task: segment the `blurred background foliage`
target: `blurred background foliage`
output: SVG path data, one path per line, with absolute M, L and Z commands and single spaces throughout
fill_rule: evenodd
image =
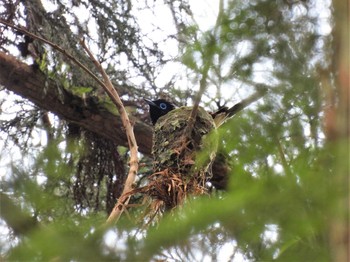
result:
M 58 44 L 92 70 L 96 71 L 78 43 L 79 37 L 83 36 L 106 70 L 135 119 L 149 122 L 144 98 L 166 98 L 178 105 L 191 104 L 203 74 L 209 74 L 201 104 L 210 111 L 225 105 L 230 106 L 256 91 L 262 83 L 269 90 L 265 96 L 220 127 L 218 134 L 220 142 L 219 150 L 226 158 L 230 169 L 227 190 L 213 190 L 209 196 L 189 199 L 184 207 L 165 215 L 157 226 L 143 229 L 142 208 L 132 207 L 124 214 L 116 227 L 106 229 L 103 225 L 123 187 L 128 167 L 128 149 L 66 121 L 11 93 L 1 86 L 1 220 L 0 251 L 2 259 L 25 261 L 101 261 L 106 260 L 139 261 L 159 260 L 174 261 L 344 261 L 346 244 L 337 242 L 349 233 L 345 227 L 347 216 L 349 149 L 347 127 L 340 123 L 348 122 L 339 75 L 339 60 L 345 59 L 340 31 L 345 27 L 341 16 L 345 11 L 337 1 L 248 1 L 232 0 L 204 1 L 200 11 L 197 1 L 118 1 L 43 1 L 3 1 L 0 5 L 1 19 L 23 26 L 29 31 Z M 29 64 L 38 64 L 42 72 L 72 93 L 96 101 L 98 112 L 111 111 L 108 99 L 85 73 L 57 52 L 37 41 L 32 42 L 8 28 L 2 27 L 1 50 Z M 151 155 L 142 154 L 137 184 L 142 186 L 151 172 Z M 132 203 L 140 203 L 140 196 L 135 196 Z

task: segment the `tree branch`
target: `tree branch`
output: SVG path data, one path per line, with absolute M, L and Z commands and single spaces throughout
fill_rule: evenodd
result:
M 122 102 L 117 92 L 105 71 L 99 62 L 95 59 L 93 55 L 87 47 L 84 41 L 80 41 L 81 45 L 88 54 L 90 58 L 96 67 L 103 76 L 104 82 L 103 82 L 83 64 L 79 62 L 76 58 L 68 53 L 62 48 L 56 44 L 49 41 L 43 38 L 31 33 L 26 30 L 0 19 L 0 23 L 4 24 L 10 27 L 31 37 L 47 44 L 63 54 L 76 64 L 92 77 L 104 90 L 109 96 L 116 106 L 120 115 L 122 122 L 123 126 L 125 129 L 127 139 L 130 152 L 130 167 L 127 179 L 126 180 L 123 192 L 116 205 L 113 209 L 107 221 L 108 224 L 116 222 L 119 218 L 124 209 L 124 207 L 128 202 L 131 196 L 124 198 L 125 194 L 132 190 L 132 184 L 134 183 L 138 169 L 138 148 L 136 140 L 130 120 Z
M 129 192 L 132 191 L 132 186 L 136 178 L 137 173 L 138 169 L 138 149 L 136 140 L 134 135 L 133 128 L 123 104 L 118 94 L 105 71 L 99 62 L 95 58 L 86 45 L 84 41 L 81 41 L 81 44 L 95 65 L 102 75 L 104 80 L 104 84 L 102 86 L 105 91 L 109 96 L 117 107 L 118 111 L 120 114 L 123 125 L 125 129 L 126 134 L 130 151 L 130 166 L 127 178 L 124 187 L 122 194 L 117 203 L 110 214 L 107 220 L 107 224 L 111 224 L 118 221 L 119 218 L 129 201 L 130 197 Z
M 122 123 L 120 116 L 115 115 L 110 112 L 99 107 L 93 99 L 84 100 L 80 97 L 70 93 L 62 86 L 58 83 L 48 78 L 40 71 L 18 60 L 13 56 L 0 52 L 0 85 L 22 97 L 27 99 L 39 107 L 49 111 L 68 121 L 76 124 L 88 130 L 117 143 L 119 145 L 128 146 L 127 139 L 124 131 L 121 127 Z M 135 136 L 139 147 L 139 151 L 147 155 L 151 155 L 152 139 L 152 127 L 137 119 L 133 119 Z
M 103 87 L 104 83 L 93 73 L 83 64 L 70 54 L 66 52 L 67 51 L 56 44 L 48 40 L 34 34 L 22 28 L 12 24 L 4 20 L 0 19 L 0 23 L 12 28 L 32 38 L 40 41 L 49 45 L 67 57 L 82 69 L 96 81 L 99 85 Z

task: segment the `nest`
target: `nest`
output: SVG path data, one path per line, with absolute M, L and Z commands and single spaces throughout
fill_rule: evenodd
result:
M 201 195 L 206 193 L 207 191 L 204 183 L 206 179 L 197 179 L 191 178 L 189 179 L 180 173 L 173 173 L 167 169 L 165 170 L 154 174 L 150 177 L 150 181 L 148 185 L 148 189 L 146 193 L 149 196 L 153 199 L 159 200 L 162 202 L 161 211 L 169 210 L 173 208 L 182 204 L 186 198 L 187 195 Z
M 203 108 L 199 108 L 193 128 L 189 134 L 187 134 L 187 128 L 188 119 L 192 109 L 191 107 L 181 107 L 170 112 L 166 115 L 158 119 L 154 132 L 152 153 L 154 158 L 153 173 L 149 178 L 149 183 L 143 192 L 152 199 L 151 210 L 150 212 L 154 212 L 170 210 L 182 204 L 188 196 L 207 194 L 206 183 L 211 177 L 211 165 L 215 156 L 216 148 L 216 143 L 204 143 L 203 139 L 210 131 L 215 130 L 213 119 Z M 204 160 L 198 161 L 197 152 L 201 150 L 205 150 L 207 156 Z

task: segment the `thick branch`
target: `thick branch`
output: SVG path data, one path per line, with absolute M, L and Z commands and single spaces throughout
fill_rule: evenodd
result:
M 116 142 L 118 145 L 128 146 L 127 139 L 120 117 L 114 115 L 106 110 L 101 110 L 93 100 L 84 101 L 81 97 L 75 96 L 68 92 L 56 82 L 47 78 L 43 73 L 26 64 L 19 61 L 13 56 L 0 52 L 0 85 L 24 98 L 29 100 L 41 108 L 45 109 L 56 114 L 66 120 L 85 128 L 90 131 Z M 135 119 L 134 131 L 140 152 L 150 155 L 152 142 L 152 128 L 149 126 Z

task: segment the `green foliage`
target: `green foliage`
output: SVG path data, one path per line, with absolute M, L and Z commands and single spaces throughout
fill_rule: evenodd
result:
M 9 257 L 9 260 L 24 261 L 29 260 L 47 261 L 51 259 L 69 260 L 73 259 L 95 261 L 103 259 L 107 259 L 106 256 L 102 256 L 99 249 L 101 233 L 96 232 L 92 233 L 91 225 L 104 221 L 96 217 L 92 219 L 73 216 L 69 218 L 58 219 L 41 229 L 37 230 L 29 235 L 29 239 L 25 240 L 14 249 Z M 81 221 L 77 226 L 76 222 L 77 220 Z
M 244 128 L 237 126 L 243 122 L 242 116 L 231 121 L 222 132 L 231 138 L 225 146 L 225 150 L 238 152 L 233 156 L 230 189 L 220 197 L 205 198 L 189 201 L 184 210 L 164 218 L 157 228 L 150 230 L 145 242 L 144 252 L 140 257 L 148 254 L 150 258 L 155 253 L 176 246 L 180 247 L 182 242 L 194 235 L 205 237 L 209 235 L 211 230 L 209 225 L 218 224 L 222 231 L 226 233 L 227 241 L 231 239 L 237 241 L 237 249 L 244 253 L 247 259 L 262 260 L 299 261 L 301 260 L 330 261 L 330 255 L 328 247 L 327 230 L 335 193 L 333 186 L 328 181 L 333 177 L 330 163 L 324 164 L 324 159 L 328 158 L 329 149 L 304 151 L 288 164 L 289 172 L 278 172 L 258 157 L 278 154 L 275 142 L 266 143 L 255 148 L 247 145 L 253 145 L 258 140 L 260 144 L 267 136 L 259 133 L 260 129 L 250 130 L 251 134 L 244 143 L 240 139 L 244 134 Z M 268 228 L 272 226 L 275 238 L 264 237 Z M 204 245 L 200 250 L 206 250 L 210 247 Z M 281 161 L 277 159 L 275 164 Z
M 348 141 L 333 143 L 326 140 L 323 130 L 323 108 L 327 107 L 319 70 L 328 66 L 332 51 L 324 49 L 329 45 L 330 35 L 319 35 L 315 1 L 222 1 L 216 23 L 211 29 L 203 31 L 194 23 L 179 23 L 180 53 L 182 63 L 190 73 L 187 78 L 193 83 L 198 83 L 208 69 L 207 88 L 202 101 L 216 102 L 222 105 L 247 96 L 261 82 L 269 86 L 267 95 L 223 125 L 207 137 L 207 146 L 200 153 L 199 162 L 206 162 L 209 151 L 216 147 L 227 156 L 230 167 L 228 189 L 224 192 L 214 190 L 206 197 L 187 199 L 185 205 L 164 215 L 158 225 L 143 229 L 142 208 L 130 207 L 115 228 L 103 228 L 106 213 L 101 211 L 102 201 L 99 195 L 108 195 L 109 190 L 101 177 L 107 176 L 113 183 L 125 175 L 115 163 L 114 146 L 90 137 L 88 144 L 74 138 L 59 125 L 59 138 L 50 140 L 46 147 L 38 147 L 31 157 L 23 153 L 32 162 L 29 168 L 14 160 L 10 176 L 1 186 L 2 192 L 7 193 L 15 205 L 38 222 L 29 232 L 12 232 L 17 238 L 12 247 L 0 251 L 10 260 L 102 261 L 106 260 L 145 261 L 160 259 L 196 261 L 203 259 L 218 260 L 226 246 L 232 247 L 232 253 L 224 258 L 228 260 L 240 257 L 252 261 L 331 261 L 331 250 L 329 242 L 330 222 L 335 215 L 343 216 L 346 211 L 339 209 L 338 200 L 346 197 L 346 187 L 339 178 L 348 172 Z M 153 60 L 164 63 L 161 51 L 140 41 L 142 35 L 132 14 L 130 0 L 116 5 L 114 1 L 91 1 L 91 14 L 97 20 L 100 60 L 106 62 L 111 76 L 122 86 L 129 86 L 130 71 L 114 70 L 113 59 L 124 66 L 122 55 L 128 55 L 128 64 L 135 66 L 135 79 L 147 79 L 136 87 L 120 89 L 128 99 L 137 101 L 160 90 L 154 86 L 156 76 Z M 45 51 L 39 65 L 42 72 L 56 80 L 72 93 L 80 96 L 89 95 L 94 86 L 76 68 L 68 66 L 58 55 L 49 56 Z M 187 91 L 177 90 L 171 93 L 173 100 L 187 100 L 192 91 L 192 86 Z M 170 1 L 175 20 L 184 17 L 184 3 L 175 8 L 177 1 Z M 81 205 L 77 205 L 73 187 L 79 176 L 82 193 Z M 98 97 L 100 105 L 115 113 L 115 107 L 108 98 Z M 139 171 L 140 181 L 151 168 L 152 163 L 148 162 Z M 128 149 L 120 147 L 118 153 L 123 156 L 124 166 L 128 155 Z M 64 44 L 74 46 L 72 34 Z M 80 49 L 73 49 L 77 57 L 83 57 Z M 135 196 L 133 201 L 140 205 L 140 196 Z M 79 25 L 79 31 L 86 32 L 85 25 Z M 10 229 L 12 221 L 5 221 Z M 79 22 L 74 14 L 74 22 Z M 327 76 L 332 83 L 332 76 Z

